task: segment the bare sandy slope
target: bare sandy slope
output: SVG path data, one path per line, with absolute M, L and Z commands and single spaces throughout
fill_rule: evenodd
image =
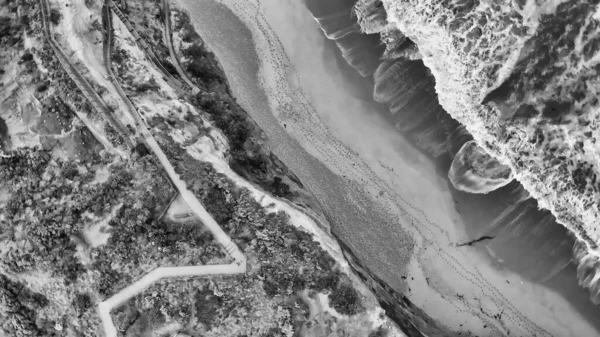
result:
M 566 301 L 544 287 L 523 281 L 518 275 L 492 268 L 488 260 L 473 249 L 453 246 L 466 236 L 445 182 L 439 180 L 431 163 L 414 149 L 366 103 L 351 97 L 323 57 L 324 40 L 316 24 L 300 1 L 293 0 L 223 1 L 250 30 L 257 51 L 249 50 L 246 29 L 221 7 L 210 0 L 179 0 L 191 12 L 194 25 L 220 60 L 239 101 L 270 136 L 274 151 L 294 170 L 322 201 L 332 200 L 314 182 L 320 172 L 303 173 L 312 162 L 299 163 L 293 158 L 305 158 L 307 151 L 341 179 L 346 190 L 359 191 L 362 195 L 338 195 L 358 209 L 364 206 L 360 197 L 366 196 L 375 208 L 369 214 L 393 215 L 396 221 L 392 225 L 376 220 L 363 224 L 367 231 L 354 228 L 356 238 L 347 243 L 391 284 L 402 289 L 411 300 L 440 322 L 457 331 L 467 331 L 488 336 L 518 335 L 559 336 L 593 336 L 599 334 L 574 311 Z M 268 107 L 263 103 L 264 97 L 256 88 L 257 77 L 268 98 Z M 381 232 L 380 242 L 373 242 L 370 236 Z M 343 227 L 337 227 L 342 236 L 348 239 Z M 284 128 L 294 139 L 281 135 Z M 404 273 L 408 274 L 406 281 L 400 280 Z M 402 252 L 411 256 L 405 260 Z

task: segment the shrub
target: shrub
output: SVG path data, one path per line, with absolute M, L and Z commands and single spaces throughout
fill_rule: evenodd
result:
M 72 301 L 72 305 L 76 310 L 79 315 L 83 314 L 87 310 L 92 307 L 92 300 L 89 294 L 85 293 L 77 293 Z
M 205 197 L 202 201 L 206 208 L 209 213 L 213 215 L 213 216 L 218 223 L 222 225 L 227 223 L 231 219 L 234 212 L 234 205 L 227 202 L 226 197 L 225 191 L 221 188 L 215 186 L 209 189 Z
M 208 52 L 201 46 L 195 44 L 183 50 L 183 54 L 191 60 L 186 69 L 192 76 L 197 78 L 207 85 L 215 81 L 221 82 L 222 78 L 220 72 L 216 67 L 213 60 L 209 56 Z
M 210 330 L 214 321 L 218 314 L 217 312 L 219 308 L 221 308 L 223 304 L 223 300 L 219 297 L 215 295 L 213 291 L 207 287 L 205 287 L 202 289 L 197 291 L 195 295 L 195 302 L 196 316 L 199 322 L 205 325 L 207 330 Z
M 149 150 L 144 143 L 139 143 L 134 147 L 133 151 L 137 153 L 140 157 L 143 157 L 149 154 L 150 152 Z
M 79 175 L 79 172 L 77 166 L 74 162 L 67 162 L 63 165 L 62 170 L 62 174 L 64 178 L 71 180 L 78 175 Z
M 316 290 L 317 291 L 329 290 L 334 289 L 339 279 L 339 274 L 334 272 L 332 272 L 324 275 L 323 275 L 315 280 L 312 289 Z
M 342 314 L 352 316 L 364 310 L 364 308 L 362 305 L 360 297 L 357 291 L 350 285 L 343 283 L 341 283 L 330 293 L 329 298 L 331 306 L 337 311 Z
M 376 330 L 375 330 L 368 335 L 368 337 L 386 337 L 389 335 L 388 332 L 388 331 L 381 327 L 380 327 Z
M 12 20 L 8 17 L 0 17 L 0 36 L 8 36 L 10 33 L 11 35 L 12 25 Z
M 62 17 L 62 16 L 59 10 L 53 8 L 50 12 L 50 20 L 54 25 L 58 25 L 59 24 Z
M 175 66 L 170 62 L 166 60 L 162 60 L 161 63 L 161 64 L 170 74 L 178 77 L 179 75 Z
M 8 127 L 5 121 L 0 117 L 0 143 L 4 137 L 5 138 L 8 134 Z
M 27 52 L 25 52 L 20 59 L 19 64 L 25 62 L 32 61 L 33 59 L 33 55 L 31 53 Z

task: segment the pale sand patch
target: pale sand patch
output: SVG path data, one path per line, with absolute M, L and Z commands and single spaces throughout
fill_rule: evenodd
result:
M 86 212 L 82 214 L 83 217 L 87 217 L 90 221 L 83 229 L 83 233 L 88 245 L 94 248 L 107 244 L 110 237 L 110 228 L 109 224 L 110 220 L 116 216 L 116 212 L 122 207 L 122 203 L 114 206 L 109 214 L 102 218 L 99 218 L 89 212 Z
M 474 333 L 489 336 L 519 335 L 592 336 L 598 333 L 575 312 L 569 303 L 544 287 L 520 280 L 517 274 L 497 271 L 473 249 L 452 246 L 465 237 L 461 221 L 454 208 L 453 201 L 445 183 L 436 176 L 433 165 L 402 139 L 393 127 L 372 112 L 367 104 L 348 95 L 322 58 L 323 37 L 301 1 L 248 1 L 222 0 L 251 30 L 260 64 L 259 81 L 267 93 L 272 114 L 301 145 L 330 169 L 367 193 L 379 208 L 396 213 L 398 226 L 411 234 L 416 243 L 416 253 L 409 266 L 410 272 L 406 283 L 407 297 L 439 321 L 457 331 L 469 330 Z M 266 123 L 265 111 L 253 111 L 252 106 L 259 106 L 248 95 L 248 90 L 235 85 L 251 84 L 243 58 L 249 57 L 247 51 L 237 51 L 224 35 L 239 33 L 221 21 L 217 24 L 222 28 L 218 39 L 199 32 L 223 64 L 235 94 L 248 99 L 240 102 L 266 131 L 273 128 Z M 191 13 L 195 27 L 206 27 L 210 13 L 201 13 L 208 8 L 207 1 L 180 0 Z M 283 147 L 289 144 L 281 143 L 272 145 Z M 246 53 L 236 58 L 235 53 Z M 380 224 L 371 224 L 375 230 Z
M 192 217 L 196 217 L 193 211 L 185 201 L 181 195 L 182 194 L 178 194 L 166 212 L 164 216 L 172 220 L 176 220 L 183 219 L 188 220 Z

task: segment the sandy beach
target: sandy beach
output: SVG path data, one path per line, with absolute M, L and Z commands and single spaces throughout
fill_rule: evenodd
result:
M 330 221 L 333 232 L 350 247 L 357 257 L 391 286 L 403 292 L 409 299 L 442 325 L 455 332 L 468 331 L 483 336 L 551 336 L 595 336 L 599 333 L 561 297 L 545 287 L 531 283 L 512 272 L 495 269 L 489 258 L 472 247 L 456 247 L 467 235 L 446 182 L 437 175 L 434 164 L 414 148 L 379 114 L 371 103 L 352 96 L 325 45 L 325 39 L 301 0 L 238 1 L 234 0 L 178 0 L 189 12 L 196 29 L 221 62 L 236 98 L 268 135 L 273 152 L 290 167 L 316 196 Z

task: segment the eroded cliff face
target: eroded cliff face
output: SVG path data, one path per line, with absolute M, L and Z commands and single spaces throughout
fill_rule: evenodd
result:
M 355 13 L 364 32 L 380 32 L 385 43 L 391 34 L 396 45 L 387 44 L 391 51 L 404 36 L 418 48 L 418 53 L 436 79 L 436 90 L 441 105 L 473 135 L 478 144 L 512 170 L 515 176 L 539 202 L 541 206 L 548 209 L 587 246 L 588 254 L 599 256 L 600 231 L 597 224 L 599 216 L 598 145 L 598 104 L 597 93 L 600 80 L 597 75 L 600 70 L 600 36 L 599 32 L 600 14 L 597 0 L 544 1 L 526 0 L 485 1 L 481 0 L 431 0 L 363 0 L 355 4 Z

